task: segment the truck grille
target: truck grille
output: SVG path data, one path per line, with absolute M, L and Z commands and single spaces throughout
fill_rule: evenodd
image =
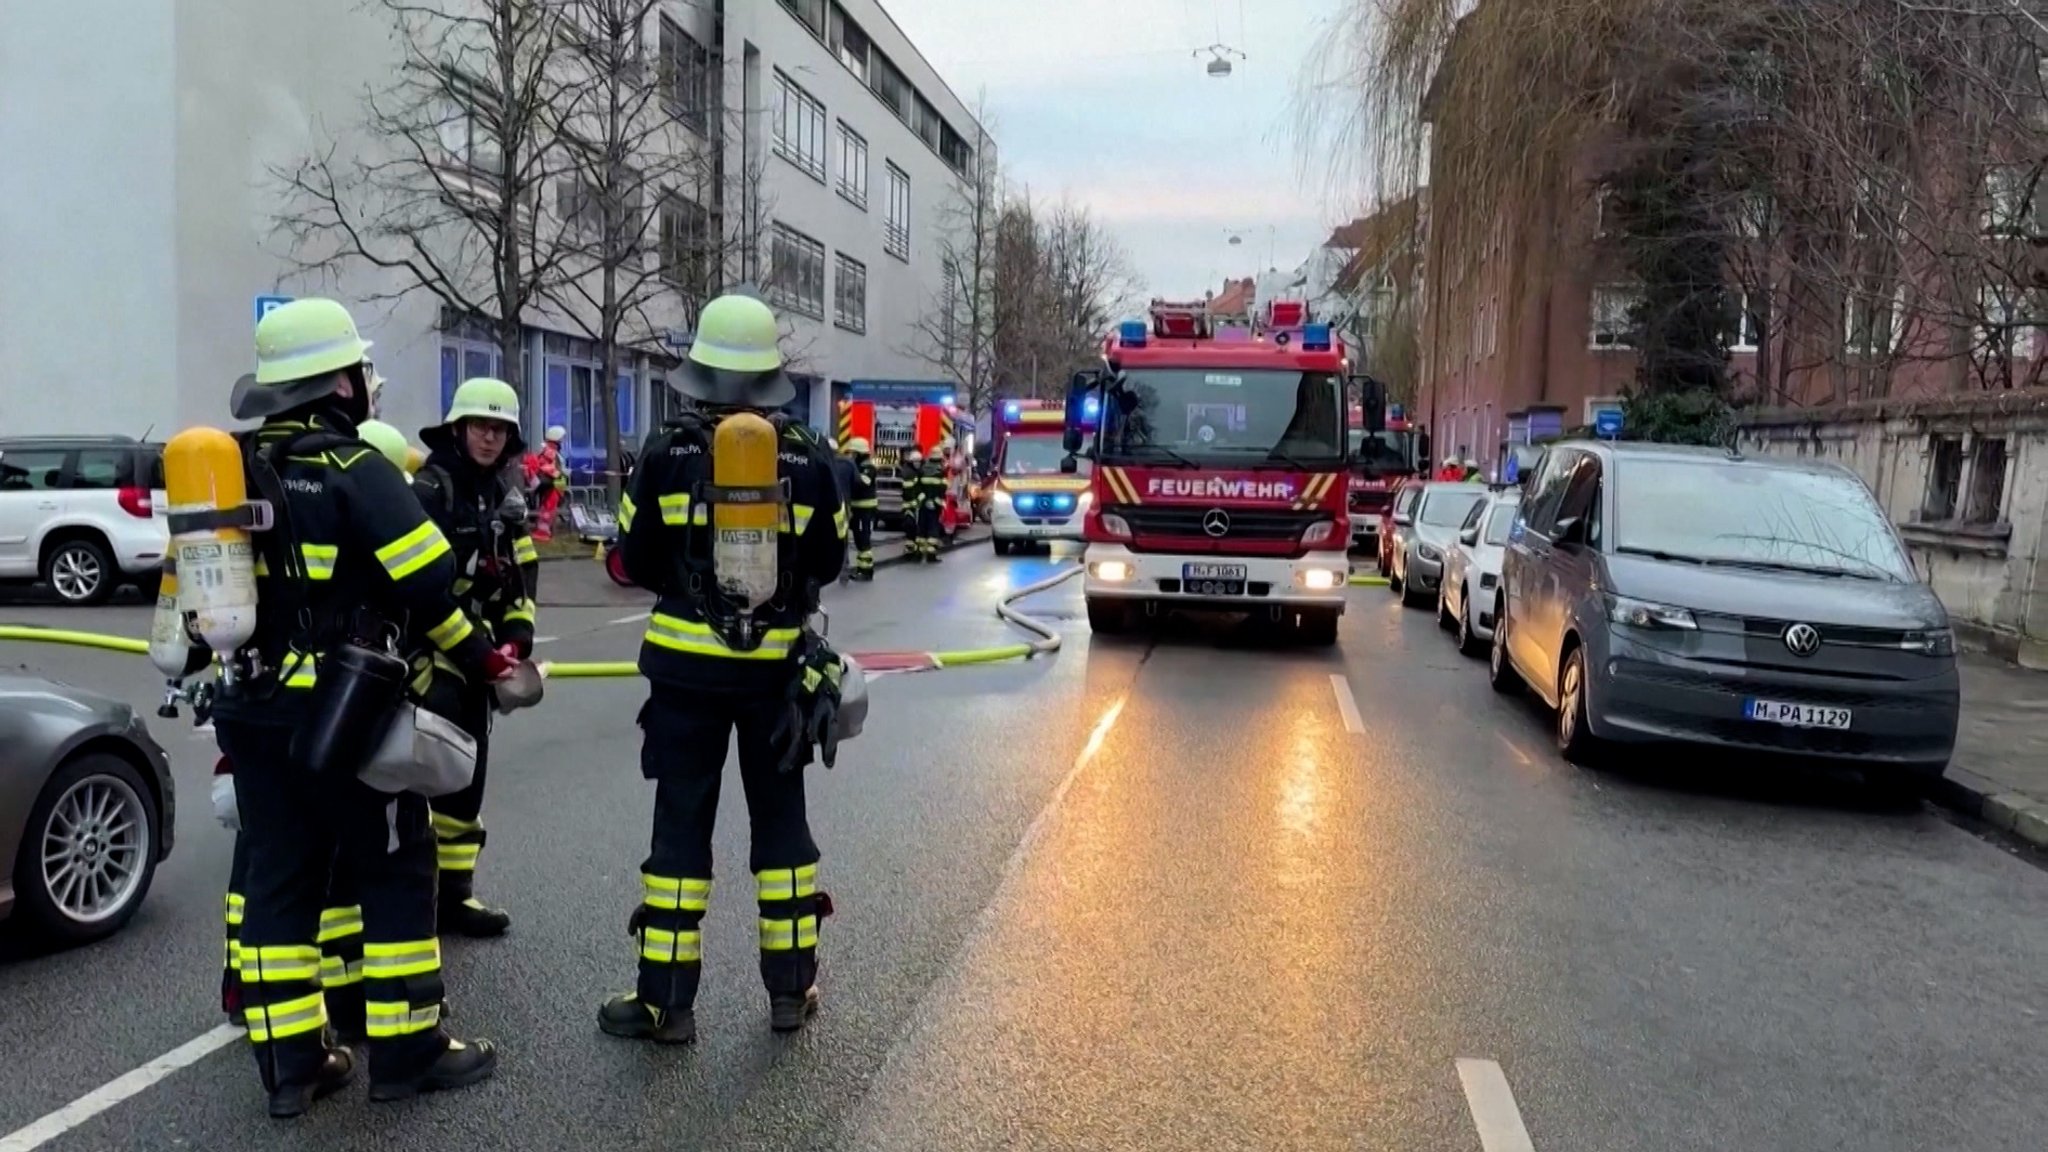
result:
M 1204 529 L 1204 520 L 1214 509 L 1199 507 L 1175 507 L 1144 505 L 1123 505 L 1105 509 L 1123 517 L 1137 536 L 1168 536 L 1247 541 L 1296 541 L 1311 524 L 1328 516 L 1320 511 L 1221 509 L 1229 519 L 1229 527 L 1222 535 L 1213 537 Z
M 1349 496 L 1349 509 L 1355 514 L 1379 515 L 1390 505 L 1392 493 L 1383 491 L 1350 491 Z

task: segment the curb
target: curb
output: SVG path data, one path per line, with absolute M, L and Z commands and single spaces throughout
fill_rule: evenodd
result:
M 1982 821 L 2013 839 L 2037 849 L 2048 849 L 2048 805 L 2021 794 L 2006 790 L 1997 782 L 1964 769 L 1952 768 L 1943 777 L 1927 786 L 1926 797 L 1934 803 Z

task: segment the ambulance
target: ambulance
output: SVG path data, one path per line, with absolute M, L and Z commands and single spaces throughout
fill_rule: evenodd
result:
M 1092 501 L 1087 461 L 1079 461 L 1076 473 L 1063 473 L 1065 414 L 1062 404 L 1042 400 L 1015 399 L 998 402 L 994 407 L 988 502 L 994 552 L 1001 555 L 1057 540 L 1082 541 L 1085 512 Z M 1084 401 L 1099 415 L 1100 398 L 1091 396 Z M 1093 424 L 1085 411 L 1084 424 Z

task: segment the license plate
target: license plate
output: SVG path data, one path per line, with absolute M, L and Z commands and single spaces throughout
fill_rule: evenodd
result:
M 1748 698 L 1745 702 L 1744 711 L 1746 719 L 1792 727 L 1844 730 L 1851 728 L 1851 709 L 1810 705 Z
M 1247 577 L 1246 565 L 1225 564 L 1187 563 L 1183 567 L 1183 581 L 1230 581 L 1243 582 Z

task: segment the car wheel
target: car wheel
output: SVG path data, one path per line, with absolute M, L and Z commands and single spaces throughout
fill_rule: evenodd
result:
M 1003 538 L 992 536 L 991 541 L 993 550 L 997 556 L 1007 556 L 1011 551 L 1011 543 Z
M 89 606 L 104 602 L 115 590 L 118 577 L 107 548 L 96 538 L 80 536 L 63 540 L 51 546 L 44 560 L 42 579 L 66 605 Z
M 1480 653 L 1479 643 L 1471 628 L 1471 610 L 1468 592 L 1461 596 L 1461 606 L 1455 621 L 1457 646 L 1460 653 L 1468 657 L 1476 658 Z
M 1414 588 L 1413 582 L 1404 578 L 1401 587 L 1401 603 L 1404 608 L 1417 608 L 1423 606 L 1422 594 Z
M 1130 615 L 1127 605 L 1116 601 L 1103 599 L 1086 600 L 1087 618 L 1092 633 L 1103 635 L 1117 635 L 1127 631 Z
M 1336 644 L 1339 636 L 1340 616 L 1334 611 L 1311 611 L 1300 612 L 1297 619 L 1297 632 L 1303 642 L 1310 647 L 1329 647 Z
M 1558 689 L 1558 703 L 1555 734 L 1558 750 L 1568 762 L 1583 766 L 1590 765 L 1598 753 L 1598 742 L 1587 723 L 1588 707 L 1584 653 L 1583 647 L 1574 647 L 1567 655 L 1559 674 Z
M 1496 693 L 1507 695 L 1514 694 L 1521 686 L 1520 678 L 1513 666 L 1507 649 L 1509 626 L 1509 620 L 1505 613 L 1503 601 L 1497 600 L 1493 634 L 1489 655 L 1489 685 Z
M 31 811 L 16 862 L 15 888 L 28 919 L 47 936 L 67 945 L 105 937 L 127 923 L 149 891 L 157 864 L 161 816 L 142 774 L 126 760 L 107 753 L 92 753 L 68 762 L 49 778 Z
M 1440 629 L 1447 632 L 1453 631 L 1457 624 L 1449 610 L 1447 588 L 1447 582 L 1440 584 L 1437 600 L 1437 622 Z

